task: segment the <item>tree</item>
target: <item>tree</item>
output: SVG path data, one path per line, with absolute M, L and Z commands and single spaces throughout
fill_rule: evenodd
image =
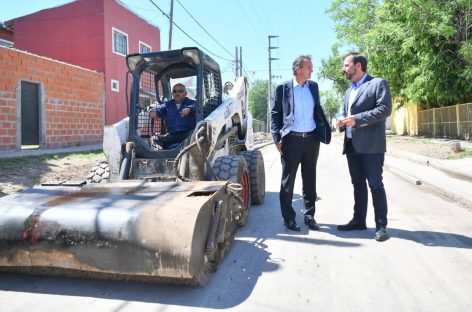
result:
M 267 118 L 268 94 L 268 90 L 269 82 L 266 80 L 262 81 L 258 79 L 253 85 L 249 92 L 248 100 L 249 102 L 249 109 L 254 119 L 265 121 Z
M 321 69 L 318 75 L 318 78 L 322 78 L 331 80 L 336 93 L 338 93 L 338 95 L 342 95 L 346 91 L 349 86 L 349 81 L 343 76 L 341 71 L 342 65 L 342 56 L 340 55 L 336 46 L 333 46 L 332 51 L 332 55 L 327 59 L 321 59 Z
M 320 94 L 320 101 L 326 116 L 329 122 L 331 122 L 332 118 L 340 111 L 340 108 L 343 103 L 343 99 L 339 92 L 332 90 L 330 91 L 321 91 Z M 330 125 L 333 126 L 335 125 Z
M 471 22 L 472 4 L 471 0 L 456 0 L 452 1 L 438 0 L 334 0 L 328 12 L 336 23 L 338 42 L 336 47 L 354 47 L 369 58 L 368 73 L 383 77 L 390 83 L 392 95 L 404 101 L 417 103 L 426 108 L 451 105 L 472 100 L 472 46 L 471 42 L 472 28 Z M 321 77 L 330 78 L 330 67 L 338 56 L 336 48 L 333 53 L 322 65 Z M 339 59 L 339 65 L 343 60 Z

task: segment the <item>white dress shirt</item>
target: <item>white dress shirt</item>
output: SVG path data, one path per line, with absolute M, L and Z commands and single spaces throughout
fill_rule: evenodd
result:
M 294 105 L 293 110 L 293 114 L 294 118 L 292 127 L 292 131 L 299 132 L 310 132 L 316 129 L 316 124 L 314 118 L 314 108 L 315 102 L 312 94 L 310 90 L 308 81 L 307 80 L 303 86 L 299 85 L 295 78 L 293 80 L 293 101 Z

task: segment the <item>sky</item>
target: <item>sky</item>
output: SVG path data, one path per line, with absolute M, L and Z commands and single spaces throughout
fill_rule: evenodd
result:
M 244 72 L 251 84 L 258 80 L 269 80 L 269 41 L 268 36 L 279 36 L 270 40 L 271 46 L 276 48 L 271 50 L 271 57 L 279 60 L 272 60 L 272 81 L 276 84 L 292 78 L 291 64 L 297 56 L 308 54 L 313 57 L 314 72 L 311 79 L 320 82 L 320 90 L 328 90 L 332 85 L 327 81 L 322 81 L 317 77 L 322 59 L 327 59 L 331 52 L 331 47 L 336 41 L 333 22 L 325 12 L 332 0 L 314 0 L 301 2 L 281 0 L 174 0 L 173 20 L 175 24 L 172 31 L 172 49 L 190 46 L 198 46 L 218 62 L 223 74 L 223 82 L 234 80 L 235 47 L 241 47 Z M 167 50 L 169 46 L 169 20 L 152 2 L 156 4 L 164 13 L 169 14 L 171 0 L 120 0 L 132 11 L 160 29 L 161 33 L 161 50 Z M 70 2 L 72 0 L 0 0 L 0 21 L 4 21 Z

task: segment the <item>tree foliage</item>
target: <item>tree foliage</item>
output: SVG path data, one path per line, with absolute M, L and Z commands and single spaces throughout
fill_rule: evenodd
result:
M 419 104 L 425 108 L 444 106 L 472 100 L 472 0 L 334 0 L 328 12 L 336 23 L 336 32 L 339 41 L 333 49 L 332 55 L 322 63 L 321 77 L 333 80 L 336 90 L 342 89 L 341 75 L 334 72 L 336 61 L 340 72 L 342 61 L 338 51 L 340 47 L 357 49 L 369 58 L 368 73 L 385 78 L 390 84 L 393 95 L 405 101 Z
M 337 47 L 332 47 L 332 55 L 327 59 L 321 59 L 321 69 L 319 74 L 319 78 L 327 79 L 332 80 L 335 91 L 339 94 L 344 94 L 344 93 L 348 87 L 350 82 L 343 76 L 341 72 L 342 61 L 342 55 L 339 54 Z
M 320 91 L 320 101 L 326 116 L 329 122 L 340 110 L 340 107 L 343 103 L 343 99 L 339 92 L 337 92 L 330 90 L 332 91 Z
M 263 81 L 258 79 L 253 85 L 253 86 L 249 92 L 248 98 L 249 104 L 249 109 L 254 119 L 265 121 L 267 118 L 268 96 L 268 89 L 269 83 L 267 80 Z

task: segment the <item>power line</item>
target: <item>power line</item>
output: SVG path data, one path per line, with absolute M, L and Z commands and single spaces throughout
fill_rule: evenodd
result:
M 223 49 L 232 57 L 234 57 L 234 55 L 233 55 L 222 45 L 205 29 L 192 15 L 182 4 L 179 0 L 176 0 L 179 4 L 185 11 L 200 27 L 203 30 Z
M 244 72 L 245 73 L 248 80 L 251 85 L 255 84 L 250 80 L 252 79 L 249 79 L 249 75 L 244 66 L 242 66 L 242 68 Z M 257 79 L 252 73 L 253 79 L 257 80 Z
M 261 21 L 263 20 L 259 14 L 258 10 L 254 5 L 254 1 L 249 1 L 249 2 L 253 8 L 255 13 L 256 13 L 258 20 Z M 272 32 L 270 31 L 269 30 L 264 23 L 261 23 L 264 27 L 267 33 Z
M 221 71 L 222 74 L 225 73 L 230 69 L 232 70 L 232 68 L 233 62 L 229 62 Z
M 257 29 L 249 18 L 246 12 L 243 7 L 240 3 L 239 0 L 237 0 L 237 2 L 240 8 L 243 12 L 249 22 L 254 30 L 256 34 L 259 38 L 261 41 L 262 42 L 263 40 L 259 33 L 258 34 Z
M 233 61 L 231 60 L 230 60 L 215 54 L 208 49 L 204 47 L 204 46 L 194 39 L 187 33 L 178 25 L 174 22 L 172 22 L 176 27 L 190 39 L 209 53 L 213 55 L 214 56 L 227 61 Z M 162 14 L 170 20 L 170 18 L 160 7 L 155 4 L 153 0 L 149 0 Z
M 269 26 L 270 32 L 274 32 L 273 30 L 272 23 L 271 25 L 270 20 L 267 16 L 266 11 L 267 11 L 266 9 L 262 7 L 261 2 L 261 0 L 260 0 L 258 1 L 257 1 L 262 10 L 263 14 L 263 15 Z M 252 5 L 252 0 L 251 3 Z

